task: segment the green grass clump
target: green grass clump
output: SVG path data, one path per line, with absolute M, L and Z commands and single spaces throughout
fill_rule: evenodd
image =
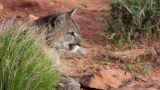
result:
M 21 29 L 16 27 L 12 27 L 10 28 L 12 31 L 7 32 L 0 36 L 0 90 L 54 90 L 56 86 L 59 79 L 59 75 L 58 72 L 54 66 L 54 62 L 48 57 L 43 52 L 35 43 L 34 40 L 33 40 L 22 33 L 18 32 L 16 32 L 16 29 Z
M 121 40 L 121 43 L 132 43 L 131 41 L 135 40 L 140 37 L 144 37 L 151 38 L 153 37 L 158 38 L 160 37 L 160 0 L 111 0 L 110 3 L 110 9 L 108 13 L 106 12 L 105 11 L 106 16 L 104 21 L 103 19 L 103 23 L 105 27 L 104 33 L 108 33 L 107 34 L 108 35 L 104 37 L 108 37 L 106 38 L 114 40 L 118 43 L 114 43 L 116 44 L 120 43 L 117 41 Z

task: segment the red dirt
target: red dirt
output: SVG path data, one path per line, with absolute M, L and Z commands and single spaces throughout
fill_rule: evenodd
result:
M 78 8 L 78 12 L 76 16 L 75 17 L 76 21 L 79 23 L 81 30 L 83 36 L 87 39 L 98 40 L 96 39 L 101 40 L 99 36 L 98 35 L 99 31 L 102 30 L 101 26 L 96 23 L 96 19 L 97 21 L 101 16 L 101 10 L 106 6 L 104 5 L 108 2 L 105 0 L 98 0 L 94 1 L 90 0 L 78 0 L 80 1 L 72 0 L 35 0 L 20 0 L 22 1 L 14 0 L 1 0 L 0 3 L 1 4 L 3 5 L 4 9 L 2 10 L 0 10 L 0 19 L 7 18 L 7 17 L 16 16 L 20 18 L 25 18 L 29 16 L 29 15 L 33 15 L 38 17 L 43 16 L 50 14 L 65 12 L 75 8 Z
M 8 17 L 16 16 L 20 18 L 20 19 L 24 19 L 28 17 L 29 15 L 33 15 L 37 17 L 44 16 L 50 14 L 54 14 L 68 11 L 75 8 L 78 8 L 78 12 L 76 16 L 74 17 L 77 22 L 80 26 L 83 38 L 84 38 L 87 43 L 83 46 L 87 48 L 88 53 L 88 56 L 84 58 L 82 57 L 71 58 L 65 61 L 64 62 L 64 67 L 63 65 L 64 71 L 65 73 L 74 76 L 79 76 L 89 74 L 100 68 L 105 65 L 99 65 L 96 63 L 98 58 L 106 52 L 103 39 L 99 36 L 100 31 L 102 30 L 102 26 L 98 25 L 96 21 L 100 18 L 102 14 L 101 11 L 105 8 L 108 1 L 109 0 L 0 0 L 0 5 L 4 6 L 3 7 L 3 9 L 0 9 L 0 20 L 1 20 Z M 159 74 L 158 68 L 156 72 L 156 69 L 153 74 L 152 74 L 150 78 L 155 79 L 160 79 L 158 78 Z M 108 65 L 104 66 L 107 67 L 107 66 Z

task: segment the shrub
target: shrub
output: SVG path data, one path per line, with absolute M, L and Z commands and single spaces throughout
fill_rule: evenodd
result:
M 34 40 L 20 32 L 18 32 L 21 28 L 18 26 L 14 25 L 12 26 L 8 26 L 7 29 L 10 32 L 6 32 L 1 36 L 0 37 L 0 90 L 53 90 L 57 84 L 58 79 L 59 81 L 59 76 L 58 72 L 54 66 L 54 62 L 48 57 L 43 52 L 35 43 Z M 0 28 L 3 29 L 7 27 Z
M 103 24 L 104 24 L 105 28 L 104 32 L 105 32 L 109 33 L 110 37 L 109 39 L 115 39 L 119 40 L 122 38 L 126 40 L 134 40 L 139 36 L 144 34 L 145 36 L 145 33 L 149 33 L 151 35 L 155 35 L 153 36 L 159 37 L 160 33 L 160 0 L 111 0 L 110 4 L 110 8 L 109 15 L 106 16 Z

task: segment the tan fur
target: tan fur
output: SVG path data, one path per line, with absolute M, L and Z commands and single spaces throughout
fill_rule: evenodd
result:
M 72 11 L 67 13 L 55 15 L 51 15 L 43 17 L 35 21 L 31 26 L 32 29 L 34 26 L 34 30 L 32 31 L 27 31 L 28 35 L 32 35 L 32 37 L 34 37 L 38 45 L 41 46 L 48 55 L 49 56 L 54 59 L 58 67 L 60 63 L 60 56 L 59 51 L 68 50 L 66 51 L 71 52 L 72 48 L 76 47 L 74 46 L 79 46 L 81 42 L 80 29 L 78 25 L 72 18 L 73 13 L 71 13 L 76 11 Z M 62 57 L 64 57 L 63 55 Z

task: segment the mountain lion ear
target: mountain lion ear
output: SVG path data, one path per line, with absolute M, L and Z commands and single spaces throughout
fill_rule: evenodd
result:
M 67 14 L 71 17 L 76 13 L 77 9 L 74 9 L 69 12 Z
M 54 25 L 61 24 L 65 22 L 65 14 L 62 14 L 58 15 L 56 19 L 54 21 Z

